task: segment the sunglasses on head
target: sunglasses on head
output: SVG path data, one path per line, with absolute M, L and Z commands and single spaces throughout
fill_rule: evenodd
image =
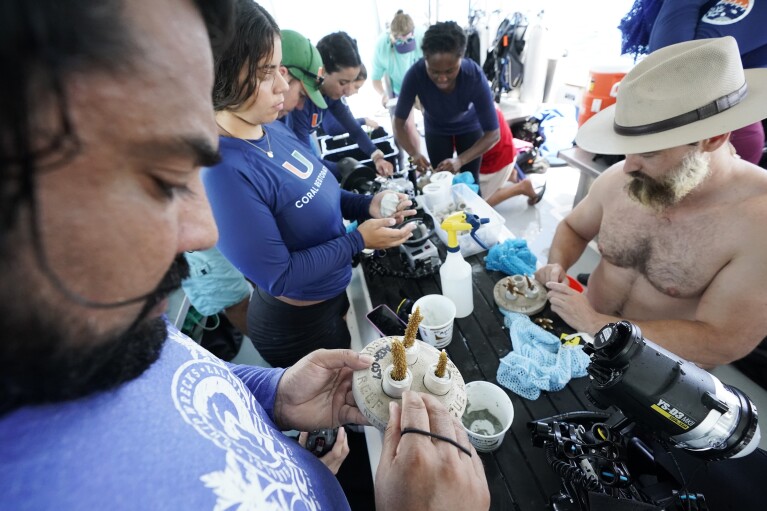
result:
M 319 75 L 301 67 L 293 65 L 286 65 L 285 67 L 289 69 L 294 69 L 315 80 L 318 87 L 322 85 L 325 80 L 324 76 Z M 314 52 L 316 51 L 310 40 L 306 39 L 309 49 L 310 60 L 309 65 L 312 66 L 314 59 Z M 319 69 L 322 70 L 322 67 Z
M 324 76 L 320 76 L 305 69 L 298 66 L 289 65 L 284 66 L 289 69 L 294 69 L 315 80 L 320 87 L 324 82 L 325 79 Z

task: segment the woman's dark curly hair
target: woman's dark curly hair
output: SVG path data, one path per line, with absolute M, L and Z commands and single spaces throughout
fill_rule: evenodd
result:
M 241 105 L 254 94 L 263 75 L 258 71 L 259 63 L 271 59 L 274 51 L 274 38 L 280 36 L 280 29 L 271 15 L 253 0 L 237 0 L 235 4 L 235 25 L 234 34 L 230 44 L 215 61 L 215 78 L 213 90 L 213 104 L 216 111 L 235 109 Z M 240 76 L 243 66 L 247 66 L 247 72 L 244 81 Z
M 316 46 L 322 58 L 324 68 L 326 73 L 333 73 L 346 68 L 361 66 L 361 60 L 356 41 L 345 32 L 340 31 L 325 36 L 319 40 Z
M 422 50 L 425 57 L 440 53 L 448 53 L 463 57 L 465 53 L 467 42 L 467 38 L 463 29 L 456 23 L 451 20 L 446 22 L 439 22 L 429 27 L 424 35 L 422 46 Z

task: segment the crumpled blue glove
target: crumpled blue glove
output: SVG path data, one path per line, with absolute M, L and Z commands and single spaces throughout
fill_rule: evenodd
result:
M 467 185 L 474 193 L 479 194 L 479 185 L 475 183 L 473 175 L 469 171 L 465 171 L 455 175 L 452 180 L 452 184 L 463 183 Z
M 497 244 L 491 247 L 485 259 L 486 268 L 489 270 L 501 271 L 509 275 L 531 275 L 535 273 L 537 258 L 529 249 L 524 239 L 508 239 L 501 243 Z
M 585 376 L 590 359 L 583 351 L 582 346 L 563 346 L 557 337 L 536 325 L 526 315 L 500 310 L 505 316 L 504 322 L 509 330 L 513 351 L 501 359 L 497 374 L 497 380 L 500 384 L 526 399 L 534 400 L 538 398 L 541 390 L 553 392 L 561 390 L 572 378 Z

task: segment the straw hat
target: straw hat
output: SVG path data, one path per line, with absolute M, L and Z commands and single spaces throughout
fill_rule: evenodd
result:
M 634 154 L 654 151 L 696 142 L 711 137 L 723 134 L 767 118 L 767 69 L 755 69 L 743 70 L 736 39 L 729 37 L 688 41 L 660 49 L 650 54 L 630 71 L 620 83 L 616 103 L 595 115 L 581 127 L 576 137 L 576 144 L 587 151 L 602 154 Z

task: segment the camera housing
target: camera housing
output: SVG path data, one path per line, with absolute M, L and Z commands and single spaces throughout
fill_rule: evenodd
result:
M 742 457 L 755 451 L 760 439 L 757 410 L 748 397 L 737 388 L 724 384 L 706 371 L 644 338 L 638 326 L 626 321 L 606 325 L 596 334 L 590 363 L 588 370 L 592 380 L 587 390 L 587 396 L 596 406 L 605 409 L 612 405 L 618 407 L 627 418 L 644 426 L 677 446 L 706 459 L 713 460 Z

